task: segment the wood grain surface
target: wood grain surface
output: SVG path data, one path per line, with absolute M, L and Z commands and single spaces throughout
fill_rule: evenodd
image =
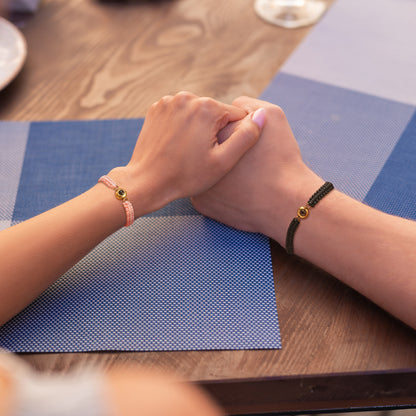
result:
M 186 90 L 228 102 L 240 95 L 258 96 L 268 84 L 280 66 L 309 30 L 308 28 L 289 32 L 264 23 L 254 14 L 252 1 L 175 0 L 139 1 L 53 0 L 44 0 L 39 11 L 28 22 L 23 29 L 28 44 L 29 54 L 24 70 L 16 81 L 1 96 L 0 118 L 18 120 L 26 119 L 37 120 L 120 118 L 144 116 L 149 106 L 164 95 Z
M 38 12 L 27 20 L 22 30 L 28 42 L 28 58 L 22 72 L 7 88 L 0 92 L 0 119 L 5 120 L 46 120 L 124 118 L 143 117 L 151 104 L 164 95 L 184 90 L 213 97 L 228 103 L 240 95 L 259 96 L 285 60 L 307 34 L 311 28 L 288 30 L 267 24 L 255 15 L 252 0 L 99 1 L 95 0 L 43 0 Z M 288 256 L 280 246 L 271 241 L 272 255 L 283 350 L 162 352 L 103 352 L 79 354 L 27 354 L 22 357 L 40 371 L 68 371 L 75 366 L 90 363 L 106 368 L 121 363 L 137 363 L 171 370 L 187 379 L 204 383 L 210 381 L 296 377 L 301 381 L 303 377 L 354 374 L 387 374 L 405 370 L 416 376 L 416 333 L 328 274 L 297 258 Z M 260 410 L 254 406 L 236 407 L 240 413 Z M 416 400 L 407 394 L 407 402 Z

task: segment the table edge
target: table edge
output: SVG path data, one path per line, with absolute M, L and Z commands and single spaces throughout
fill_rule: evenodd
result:
M 200 381 L 195 382 L 218 401 L 221 406 L 230 414 L 237 415 L 244 415 L 275 412 L 308 412 L 332 410 L 370 409 L 376 407 L 403 408 L 416 407 L 416 367 L 399 370 L 340 373 L 313 375 L 283 376 L 274 377 Z

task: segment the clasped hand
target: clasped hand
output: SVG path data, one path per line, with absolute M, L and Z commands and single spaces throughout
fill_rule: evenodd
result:
M 231 170 L 241 158 L 258 140 L 264 120 L 264 109 L 254 113 L 237 106 L 224 104 L 210 98 L 196 96 L 187 92 L 182 92 L 172 96 L 165 96 L 150 107 L 130 161 L 126 167 L 113 170 L 110 175 L 129 190 L 130 199 L 135 207 L 141 205 L 144 197 L 148 202 L 147 211 L 153 211 L 176 199 L 198 195 L 208 190 Z M 225 142 L 219 143 L 218 133 L 231 122 L 240 122 Z M 144 214 L 137 209 L 138 214 Z
M 270 226 L 276 216 L 284 223 L 288 223 L 297 203 L 317 186 L 321 180 L 304 165 L 298 146 L 283 111 L 278 106 L 248 97 L 240 97 L 228 106 L 211 98 L 199 97 L 187 92 L 181 92 L 173 96 L 165 96 L 150 107 L 131 159 L 127 167 L 114 169 L 110 174 L 129 189 L 133 205 L 144 209 L 135 209 L 137 217 L 158 209 L 178 198 L 191 197 L 195 208 L 203 214 L 233 227 L 248 231 L 261 232 L 281 242 L 284 230 L 279 228 L 280 235 L 270 235 Z M 290 197 L 278 202 L 273 200 L 273 196 L 292 195 L 287 188 L 294 183 L 306 194 L 298 195 L 295 191 L 292 204 Z
M 266 102 L 246 97 L 237 98 L 232 105 L 223 104 L 211 98 L 199 97 L 187 92 L 182 92 L 172 96 L 166 96 L 152 105 L 148 112 L 131 159 L 126 168 L 118 168 L 110 173 L 131 192 L 133 205 L 140 207 L 146 201 L 144 210 L 136 209 L 138 216 L 158 209 L 178 198 L 191 197 L 195 208 L 203 214 L 233 227 L 248 231 L 261 232 L 281 242 L 283 236 L 271 235 L 268 231 L 275 215 L 279 217 L 282 223 L 288 223 L 298 201 L 314 190 L 321 180 L 306 167 L 302 160 L 299 148 L 284 114 L 280 107 Z M 276 202 L 271 194 L 279 195 L 293 195 L 293 203 L 289 197 Z M 295 184 L 306 195 L 289 192 L 287 188 Z M 124 177 L 120 177 L 120 169 L 126 173 Z

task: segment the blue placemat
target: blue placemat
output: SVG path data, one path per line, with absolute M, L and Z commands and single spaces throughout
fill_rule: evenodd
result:
M 324 17 L 297 49 L 263 93 L 262 98 L 281 106 L 286 113 L 306 162 L 326 180 L 332 181 L 337 188 L 359 200 L 391 214 L 416 220 L 416 55 L 415 51 L 416 27 L 414 20 L 416 13 L 416 2 L 405 0 L 367 0 L 336 0 Z
M 136 221 L 132 227 L 124 228 L 107 239 L 49 288 L 27 308 L 0 329 L 0 346 L 16 352 L 63 352 L 105 350 L 155 350 L 252 349 L 280 348 L 280 337 L 275 298 L 273 276 L 268 239 L 261 235 L 237 231 L 202 216 L 194 210 L 188 199 L 183 199 Z M 0 226 L 4 228 L 51 208 L 86 190 L 113 167 L 128 162 L 143 120 L 104 120 L 98 121 L 44 122 L 20 123 L 0 122 Z

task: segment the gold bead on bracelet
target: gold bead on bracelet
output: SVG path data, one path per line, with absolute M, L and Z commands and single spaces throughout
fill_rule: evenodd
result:
M 127 198 L 127 191 L 125 189 L 118 187 L 115 190 L 115 196 L 118 200 L 122 200 L 124 202 Z
M 297 214 L 298 218 L 300 219 L 304 219 L 308 217 L 309 213 L 310 206 L 302 206 L 298 209 Z

